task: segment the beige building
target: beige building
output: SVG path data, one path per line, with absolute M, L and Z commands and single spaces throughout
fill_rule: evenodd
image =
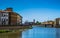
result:
M 55 24 L 54 25 L 58 27 L 59 25 L 60 27 L 60 18 L 56 18 L 55 20 Z
M 44 24 L 53 25 L 54 23 L 54 21 L 45 21 L 47 22 L 42 22 L 42 24 L 43 24 L 46 25 Z

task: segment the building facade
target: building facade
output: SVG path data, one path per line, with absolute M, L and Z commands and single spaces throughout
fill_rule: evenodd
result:
M 8 25 L 9 19 L 9 13 L 8 12 L 4 13 L 6 12 L 0 12 L 0 24 L 3 25 Z
M 56 18 L 55 21 L 55 25 L 56 27 L 60 27 L 60 18 Z
M 54 25 L 54 21 L 45 21 L 47 22 L 42 22 L 42 24 L 43 24 L 46 25 L 44 24 L 50 25 Z
M 12 8 L 6 8 L 6 10 L 0 10 L 0 25 L 18 25 L 22 24 L 22 16 L 18 14 L 15 12 L 14 13 Z

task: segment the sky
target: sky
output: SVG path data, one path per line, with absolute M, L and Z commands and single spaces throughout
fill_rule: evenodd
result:
M 44 22 L 43 21 L 51 20 L 55 20 L 55 18 L 59 18 L 60 16 L 60 0 L 0 0 L 0 11 L 2 9 L 3 10 L 9 7 L 12 7 L 14 11 L 15 12 L 16 12 L 22 16 L 23 18 L 23 22 L 27 21 L 25 20 L 32 21 L 33 21 L 34 18 L 36 21 Z

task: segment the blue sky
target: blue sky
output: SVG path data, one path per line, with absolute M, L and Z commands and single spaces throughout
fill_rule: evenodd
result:
M 60 17 L 60 0 L 0 0 L 0 9 L 4 9 L 3 10 L 8 7 L 12 7 L 13 8 L 15 12 L 19 13 L 23 18 L 23 22 L 27 20 L 29 21 L 33 21 L 34 18 L 37 22 L 37 20 L 43 22 L 41 21 L 54 20 L 56 18 Z

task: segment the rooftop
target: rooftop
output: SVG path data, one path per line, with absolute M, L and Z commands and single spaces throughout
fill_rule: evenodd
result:
M 21 18 L 22 16 L 21 15 L 13 11 L 13 8 L 7 8 L 4 10 L 0 10 L 0 12 L 9 12 L 10 13 L 11 12 L 16 14 L 20 16 Z

